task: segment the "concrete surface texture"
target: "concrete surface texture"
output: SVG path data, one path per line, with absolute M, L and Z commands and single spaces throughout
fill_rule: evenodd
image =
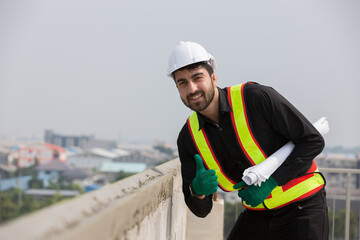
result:
M 210 214 L 204 218 L 199 218 L 194 215 L 188 208 L 187 210 L 187 220 L 186 235 L 186 239 L 207 240 L 218 240 L 223 239 L 224 215 L 224 199 L 219 199 L 214 201 L 212 210 Z
M 57 204 L 29 215 L 20 218 L 0 226 L 0 239 L 15 240 L 19 239 L 36 240 L 72 240 L 85 239 L 89 240 L 110 239 L 118 240 L 141 239 L 157 240 L 168 239 L 202 239 L 197 236 L 204 236 L 204 230 L 208 232 L 210 223 L 214 232 L 208 239 L 222 239 L 223 203 L 215 202 L 213 212 L 206 218 L 201 220 L 189 214 L 183 198 L 182 190 L 182 183 L 180 171 L 180 163 L 178 158 L 156 167 L 132 176 L 92 192 L 77 197 L 62 203 Z

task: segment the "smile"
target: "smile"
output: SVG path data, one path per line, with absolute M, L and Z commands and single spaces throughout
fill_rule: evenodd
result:
M 194 95 L 187 97 L 191 100 L 195 100 L 199 99 L 202 95 L 201 93 L 198 93 Z

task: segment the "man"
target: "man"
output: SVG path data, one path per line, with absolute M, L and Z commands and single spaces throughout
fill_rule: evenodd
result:
M 199 217 L 204 217 L 211 211 L 213 194 L 217 192 L 218 186 L 227 191 L 237 191 L 246 209 L 239 217 L 230 234 L 228 239 L 293 239 L 328 239 L 328 217 L 324 186 L 326 182 L 319 172 L 313 159 L 321 152 L 324 146 L 324 141 L 321 135 L 303 115 L 282 96 L 272 88 L 255 83 L 247 83 L 226 88 L 219 88 L 214 70 L 216 66 L 215 58 L 200 45 L 193 42 L 182 42 L 170 53 L 168 73 L 174 80 L 182 101 L 188 107 L 194 111 L 180 132 L 177 141 L 183 181 L 183 191 L 186 203 L 190 210 Z M 295 144 L 295 148 L 280 167 L 260 186 L 247 186 L 241 179 L 245 169 L 261 162 L 291 140 Z

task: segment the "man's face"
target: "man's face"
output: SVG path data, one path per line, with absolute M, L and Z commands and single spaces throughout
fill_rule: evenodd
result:
M 215 92 L 215 88 L 217 85 L 215 73 L 210 76 L 206 69 L 202 67 L 198 67 L 189 71 L 188 69 L 179 70 L 174 73 L 174 77 L 176 85 L 180 94 L 181 99 L 186 106 L 195 111 L 201 112 L 206 109 L 214 98 Z

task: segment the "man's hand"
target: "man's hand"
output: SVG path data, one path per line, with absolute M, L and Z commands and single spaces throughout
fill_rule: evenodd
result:
M 210 170 L 206 170 L 203 164 L 203 162 L 200 155 L 196 153 L 195 158 L 197 168 L 196 171 L 196 175 L 193 181 L 192 182 L 192 187 L 195 193 L 201 195 L 210 195 L 216 192 L 217 192 L 218 185 L 217 176 L 215 170 L 211 169 Z
M 259 186 L 251 185 L 249 186 L 248 187 L 244 181 L 242 181 L 232 187 L 235 189 L 239 189 L 242 188 L 246 186 L 247 187 L 238 191 L 238 196 L 249 205 L 253 207 L 255 207 L 262 203 L 270 194 L 274 188 L 278 185 L 276 181 L 271 177 L 268 179 Z

